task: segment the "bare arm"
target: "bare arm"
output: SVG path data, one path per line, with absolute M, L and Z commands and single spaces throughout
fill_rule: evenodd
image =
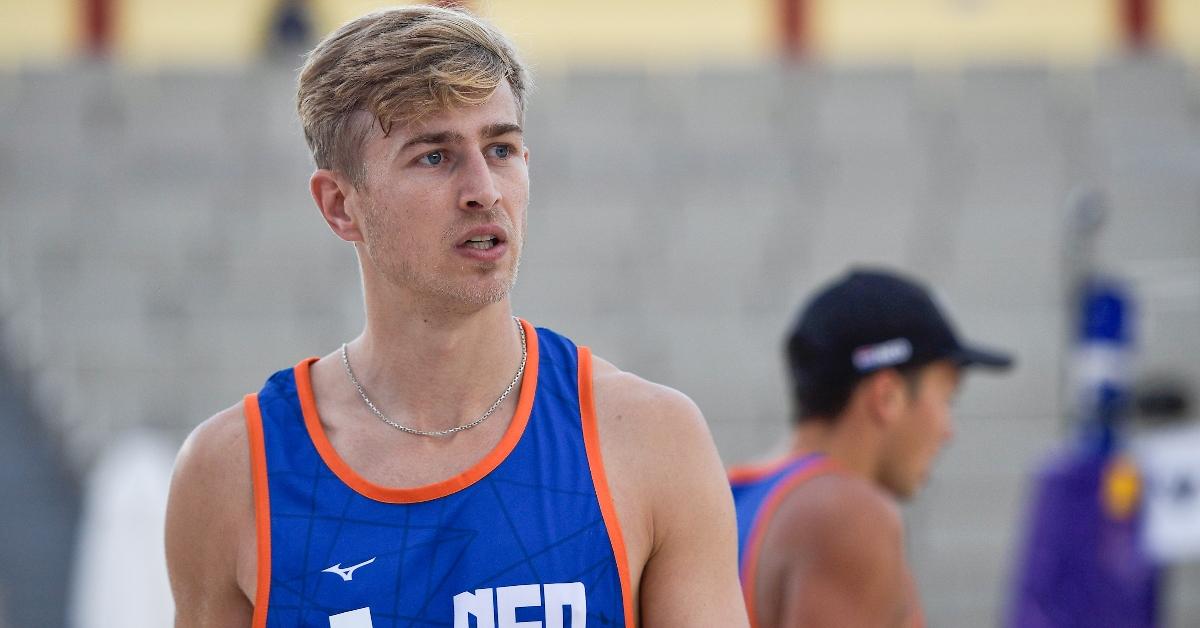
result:
M 898 511 L 890 499 L 860 479 L 841 476 L 829 476 L 815 479 L 785 500 L 763 543 L 758 605 L 779 620 L 764 622 L 770 626 L 829 625 L 870 628 L 902 626 L 911 611 L 912 590 L 903 550 L 903 529 Z M 781 592 L 779 600 L 763 599 L 772 590 Z
M 189 437 L 180 451 L 172 478 L 166 518 L 166 553 L 168 570 L 176 608 L 175 628 L 228 627 L 250 627 L 253 609 L 246 591 L 239 584 L 239 570 L 253 572 L 253 565 L 247 565 L 239 557 L 253 554 L 253 513 L 248 445 L 241 404 L 216 415 L 197 428 Z
M 642 626 L 649 628 L 684 626 L 738 627 L 748 625 L 737 573 L 736 527 L 729 484 L 703 416 L 690 399 L 675 390 L 649 383 L 597 360 L 596 375 L 596 402 L 601 441 L 619 516 L 626 538 Z

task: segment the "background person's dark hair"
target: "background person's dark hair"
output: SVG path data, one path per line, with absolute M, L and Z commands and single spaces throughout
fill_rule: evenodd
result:
M 833 422 L 845 409 L 854 390 L 861 382 L 880 371 L 876 371 L 836 382 L 826 381 L 811 377 L 806 377 L 798 370 L 789 351 L 788 358 L 793 403 L 792 422 L 796 424 L 815 420 Z M 910 397 L 914 397 L 919 389 L 919 382 L 926 363 L 906 364 L 893 368 L 904 380 Z

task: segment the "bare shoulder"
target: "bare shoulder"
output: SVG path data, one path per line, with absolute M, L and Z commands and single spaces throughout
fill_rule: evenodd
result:
M 641 491 L 649 501 L 673 496 L 686 489 L 693 471 L 705 478 L 717 470 L 724 486 L 724 472 L 706 421 L 700 410 L 690 398 L 673 388 L 652 382 L 618 368 L 607 361 L 594 358 L 593 383 L 595 414 L 606 463 L 611 476 L 628 475 L 631 482 L 647 490 Z
M 244 559 L 254 554 L 253 506 L 248 435 L 245 424 L 243 403 L 239 403 L 216 414 L 196 427 L 181 447 L 172 476 L 166 522 L 166 548 L 168 569 L 177 610 L 177 625 L 191 625 L 192 619 L 205 626 L 204 621 L 220 619 L 232 622 L 224 625 L 239 625 L 249 608 L 248 593 L 242 585 L 253 580 L 254 561 Z
M 878 542 L 898 543 L 902 540 L 903 524 L 899 509 L 894 499 L 878 487 L 859 477 L 841 473 L 833 473 L 812 479 L 791 492 L 780 506 L 777 518 L 795 533 L 814 536 L 826 541 L 845 537 Z
M 895 500 L 865 479 L 845 474 L 831 474 L 811 479 L 792 490 L 782 501 L 763 539 L 758 575 L 761 584 L 755 597 L 764 613 L 779 620 L 771 625 L 816 625 L 897 626 L 910 611 L 910 584 L 903 549 L 903 523 Z
M 796 488 L 781 502 L 773 523 L 780 546 L 804 555 L 805 560 L 817 562 L 828 560 L 830 567 L 851 567 L 894 562 L 900 558 L 904 539 L 904 522 L 894 500 L 881 489 L 861 478 L 838 472 L 812 479 Z
M 648 554 L 661 537 L 664 512 L 672 508 L 672 503 L 700 477 L 711 475 L 709 467 L 721 468 L 715 448 L 701 412 L 687 396 L 669 387 L 654 383 L 618 368 L 605 360 L 594 358 L 592 382 L 596 420 L 606 470 L 621 517 L 622 525 L 630 535 L 631 553 L 641 548 Z
M 172 495 L 179 491 L 190 494 L 194 491 L 199 495 L 211 494 L 214 489 L 224 489 L 250 486 L 250 468 L 248 434 L 246 429 L 244 402 L 240 402 L 208 418 L 195 428 L 187 438 L 181 448 L 176 461 L 172 482 Z M 228 494 L 219 494 L 215 497 L 227 498 Z
M 592 380 L 596 419 L 607 474 L 624 535 L 641 623 L 645 628 L 688 625 L 746 626 L 745 611 L 737 580 L 736 557 L 736 530 L 731 494 L 717 450 L 700 410 L 684 393 L 623 371 L 603 360 L 594 359 Z
M 707 439 L 708 430 L 700 410 L 690 398 L 673 388 L 652 382 L 618 368 L 605 360 L 593 357 L 593 383 L 597 416 L 602 428 L 649 438 L 653 440 L 703 435 Z M 670 444 L 654 442 L 654 446 Z

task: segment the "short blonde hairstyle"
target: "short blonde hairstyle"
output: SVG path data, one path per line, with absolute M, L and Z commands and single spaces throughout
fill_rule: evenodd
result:
M 394 123 L 405 124 L 450 107 L 483 103 L 504 80 L 508 80 L 523 122 L 530 77 L 510 41 L 492 25 L 462 11 L 431 6 L 412 5 L 371 13 L 345 24 L 323 40 L 310 52 L 298 78 L 298 113 L 317 168 L 337 170 L 347 174 L 356 187 L 364 183 L 366 175 L 360 152 L 373 120 L 387 136 Z

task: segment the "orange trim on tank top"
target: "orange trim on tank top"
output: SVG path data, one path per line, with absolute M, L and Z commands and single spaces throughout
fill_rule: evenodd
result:
M 601 512 L 610 540 L 616 561 L 623 600 L 625 627 L 635 628 L 634 607 L 628 556 L 614 502 L 607 480 L 603 462 L 596 417 L 592 385 L 592 365 L 590 348 L 580 346 L 578 350 L 578 394 L 584 441 L 589 467 Z
M 747 555 L 742 572 L 743 591 L 750 622 L 752 628 L 759 626 L 755 598 L 758 561 L 764 536 L 771 519 L 786 496 L 795 488 L 804 482 L 823 474 L 835 471 L 838 466 L 828 458 L 824 458 L 790 476 L 772 490 L 756 517 L 752 527 L 746 550 Z
M 727 472 L 728 479 L 732 483 L 743 483 L 757 481 L 780 470 L 801 458 L 813 455 L 812 453 L 790 454 L 777 460 L 754 464 L 737 465 L 729 468 Z
M 306 427 L 312 441 L 324 462 L 341 481 L 365 497 L 384 503 L 410 503 L 423 502 L 447 496 L 470 486 L 495 469 L 511 452 L 519 441 L 529 420 L 537 385 L 538 369 L 538 346 L 536 330 L 523 318 L 520 323 L 526 331 L 527 343 L 527 358 L 516 410 L 511 422 L 499 443 L 475 465 L 448 479 L 424 486 L 408 488 L 393 488 L 372 483 L 355 472 L 336 451 L 328 439 L 318 414 L 311 382 L 310 365 L 319 358 L 309 358 L 299 363 L 294 370 L 297 390 Z
M 256 586 L 252 624 L 252 628 L 265 628 L 269 601 L 271 574 L 270 510 L 266 456 L 260 407 L 256 394 L 246 395 L 244 402 L 244 413 L 249 441 L 256 536 Z

